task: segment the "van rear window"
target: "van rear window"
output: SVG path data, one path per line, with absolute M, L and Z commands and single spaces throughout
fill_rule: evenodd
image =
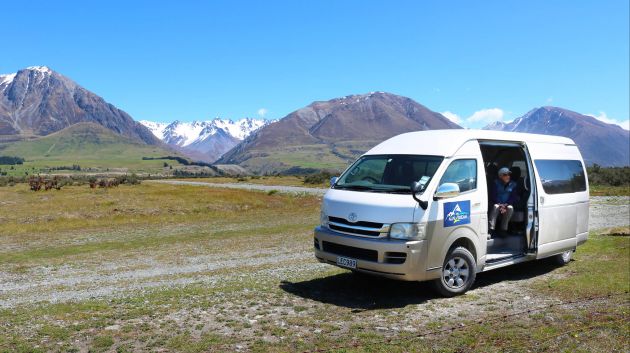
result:
M 536 160 L 535 162 L 545 193 L 550 194 L 559 194 L 586 191 L 586 179 L 584 169 L 580 160 Z

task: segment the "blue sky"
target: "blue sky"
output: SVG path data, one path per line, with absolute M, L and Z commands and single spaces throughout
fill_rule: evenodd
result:
M 181 121 L 209 119 L 217 116 L 235 119 L 264 113 L 265 118 L 279 118 L 316 100 L 325 100 L 349 94 L 386 91 L 410 97 L 433 110 L 444 113 L 468 126 L 479 127 L 494 119 L 512 120 L 536 106 L 554 105 L 616 121 L 629 120 L 629 7 L 627 0 L 605 1 L 363 1 L 22 1 L 4 0 L 0 6 L 3 34 L 0 73 L 8 73 L 32 65 L 45 65 L 71 78 L 132 115 L 136 120 Z

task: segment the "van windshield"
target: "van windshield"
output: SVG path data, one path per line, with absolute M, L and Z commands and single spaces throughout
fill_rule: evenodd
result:
M 339 179 L 333 188 L 338 189 L 344 189 L 373 192 L 407 193 L 411 192 L 410 187 L 412 183 L 418 181 L 423 185 L 423 189 L 429 183 L 442 161 L 444 157 L 430 156 L 408 155 L 370 155 L 362 157 L 353 164 Z

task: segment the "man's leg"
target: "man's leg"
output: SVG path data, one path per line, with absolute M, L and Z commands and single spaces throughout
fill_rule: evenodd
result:
M 508 204 L 506 213 L 502 215 L 502 221 L 501 228 L 503 231 L 507 231 L 508 229 L 508 224 L 514 212 L 514 209 L 512 205 L 509 205 Z
M 492 211 L 491 209 L 489 220 L 490 224 L 490 230 L 495 230 L 496 221 L 499 214 L 500 205 L 499 204 L 495 204 L 493 207 Z

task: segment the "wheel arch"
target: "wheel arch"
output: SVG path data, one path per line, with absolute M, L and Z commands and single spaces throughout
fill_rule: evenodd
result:
M 479 268 L 480 255 L 479 257 L 480 252 L 479 249 L 478 238 L 473 230 L 465 227 L 461 227 L 450 234 L 449 239 L 445 242 L 444 247 L 442 250 L 442 259 L 446 258 L 447 254 L 455 248 L 460 246 L 465 248 L 470 251 Z

